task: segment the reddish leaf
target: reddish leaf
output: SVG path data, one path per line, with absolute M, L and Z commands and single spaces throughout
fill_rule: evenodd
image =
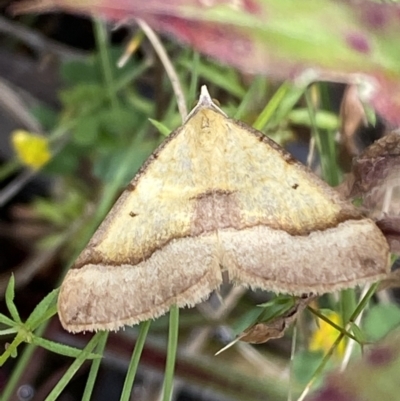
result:
M 399 398 L 400 383 L 398 378 L 398 374 L 400 366 L 400 333 L 398 331 L 393 333 L 378 346 L 374 347 L 367 352 L 365 358 L 352 364 L 345 372 L 330 374 L 323 387 L 312 396 L 306 398 L 307 401 L 374 401 L 378 400 L 393 401 L 397 401 Z
M 15 12 L 47 11 L 57 9 L 86 14 L 99 14 L 112 21 L 128 21 L 133 18 L 142 18 L 155 29 L 172 35 L 202 52 L 247 72 L 267 74 L 275 78 L 295 77 L 309 68 L 315 69 L 313 78 L 338 80 L 349 82 L 360 82 L 360 75 L 350 75 L 362 72 L 368 74 L 369 80 L 364 77 L 363 99 L 370 101 L 382 116 L 400 126 L 400 48 L 397 41 L 400 36 L 400 6 L 396 4 L 380 4 L 366 0 L 310 0 L 304 1 L 286 0 L 157 0 L 87 0 L 80 2 L 73 0 L 25 0 L 12 6 Z

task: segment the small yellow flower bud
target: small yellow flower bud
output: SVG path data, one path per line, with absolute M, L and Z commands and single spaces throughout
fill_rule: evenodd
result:
M 39 169 L 50 160 L 51 156 L 48 139 L 41 135 L 22 130 L 17 130 L 12 133 L 12 143 L 15 151 L 19 159 L 23 164 L 32 169 L 35 170 Z
M 318 323 L 319 325 L 312 335 L 310 340 L 310 344 L 309 348 L 313 351 L 322 351 L 326 354 L 328 352 L 340 333 L 340 332 L 328 323 L 318 318 Z M 325 313 L 326 317 L 338 326 L 341 326 L 341 318 L 337 313 L 333 311 L 327 314 Z M 345 342 L 343 339 L 339 344 L 336 350 L 336 356 L 343 356 L 345 344 Z

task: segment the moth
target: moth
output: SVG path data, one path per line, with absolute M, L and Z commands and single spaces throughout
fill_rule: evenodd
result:
M 147 160 L 120 197 L 64 279 L 58 301 L 59 317 L 64 328 L 73 332 L 116 329 L 162 315 L 174 304 L 180 307 L 192 306 L 207 298 L 222 282 L 222 272 L 227 271 L 231 282 L 249 287 L 296 295 L 331 292 L 378 280 L 386 276 L 389 268 L 389 249 L 386 239 L 373 221 L 365 217 L 350 203 L 272 140 L 244 123 L 230 119 L 212 100 L 206 88 L 202 87 L 200 98 L 183 125 L 174 131 Z

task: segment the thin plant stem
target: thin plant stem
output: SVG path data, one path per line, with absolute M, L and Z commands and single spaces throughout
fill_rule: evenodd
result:
M 145 71 L 151 66 L 151 63 L 149 59 L 147 59 L 142 62 L 129 70 L 121 77 L 115 82 L 115 87 L 116 91 L 117 91 L 124 88 L 129 84 L 130 84 L 144 75 Z
M 379 286 L 380 282 L 378 282 L 371 285 L 372 286 L 368 288 L 368 290 L 357 306 L 355 310 L 350 318 L 349 322 L 353 322 L 363 310 L 364 310 L 368 303 L 370 299 L 374 294 Z
M 138 19 L 137 22 L 140 27 L 143 31 L 152 45 L 154 49 L 161 61 L 170 80 L 176 99 L 178 107 L 179 112 L 181 116 L 183 122 L 185 121 L 188 113 L 184 94 L 178 75 L 163 45 L 159 38 L 151 27 L 147 23 L 142 20 Z
M 260 90 L 260 86 L 265 78 L 260 76 L 256 76 L 258 77 L 255 77 L 252 83 L 248 89 L 241 102 L 237 108 L 234 115 L 234 118 L 240 120 L 243 116 L 246 109 L 251 101 L 257 94 Z
M 135 348 L 132 355 L 128 369 L 120 399 L 120 401 L 129 401 L 135 377 L 146 338 L 151 324 L 150 320 L 140 323 L 139 334 L 136 343 Z
M 358 342 L 356 338 L 353 335 L 343 328 L 336 324 L 331 320 L 317 310 L 307 305 L 307 309 L 316 316 L 334 328 L 339 332 L 353 340 L 357 342 Z
M 88 356 L 93 350 L 96 346 L 107 334 L 106 332 L 98 332 L 93 337 L 67 370 L 63 376 L 50 393 L 46 398 L 45 401 L 55 401 L 59 396 L 75 374 L 86 360 Z
M 23 351 L 21 356 L 18 361 L 16 365 L 13 369 L 10 378 L 9 378 L 2 394 L 0 398 L 3 401 L 8 401 L 13 395 L 16 386 L 19 380 L 26 368 L 31 358 L 33 353 L 37 346 L 33 344 L 27 344 Z M 41 337 L 47 326 L 47 322 L 37 329 L 36 334 Z
M 309 149 L 306 162 L 306 165 L 311 168 L 314 160 L 315 154 L 315 138 L 313 135 L 310 139 L 309 145 Z
M 356 343 L 355 339 L 352 339 L 347 343 L 344 355 L 340 369 L 340 371 L 344 371 L 346 368 L 350 359 L 353 350 Z M 359 326 L 365 309 L 363 309 L 360 313 L 355 320 L 355 324 Z M 361 298 L 363 298 L 366 294 L 368 292 L 369 286 L 365 286 L 362 291 Z
M 309 116 L 311 124 L 311 132 L 321 158 L 321 162 L 323 169 L 323 175 L 326 176 L 327 172 L 325 171 L 324 166 L 325 166 L 323 162 L 321 138 L 318 131 L 317 126 L 315 115 L 315 109 L 311 98 L 310 91 L 311 90 L 306 90 L 305 93 L 305 97 L 307 105 L 308 111 Z
M 289 385 L 287 399 L 287 401 L 292 401 L 293 397 L 292 387 L 294 382 L 293 378 L 294 374 L 294 360 L 295 356 L 296 348 L 298 333 L 298 323 L 297 319 L 296 319 L 293 330 L 292 340 L 291 344 L 290 363 Z
M 323 178 L 332 186 L 338 185 L 339 181 L 339 168 L 337 164 L 334 140 L 332 133 L 324 132 L 319 132 L 316 120 L 316 109 L 311 98 L 310 89 L 305 91 L 305 95 L 311 126 L 311 131 L 312 135 L 315 139 L 315 143 L 319 153 Z
M 309 392 L 316 379 L 323 371 L 323 370 L 328 362 L 331 358 L 335 350 L 340 343 L 344 336 L 341 332 L 327 353 L 323 358 L 320 364 L 316 370 L 315 371 L 311 379 L 308 383 L 303 392 L 300 396 L 297 401 L 303 401 Z
M 338 336 L 326 355 L 324 357 L 300 396 L 297 401 L 303 401 L 309 392 L 315 381 L 318 376 L 320 375 L 333 354 L 333 353 L 345 335 L 342 331 Z M 373 295 L 378 287 L 379 282 L 372 285 L 368 290 L 357 306 L 350 318 L 348 323 L 346 324 L 346 328 L 348 327 L 349 323 L 354 322 L 367 305 L 370 299 Z
M 354 290 L 352 289 L 347 289 L 340 292 L 340 307 L 342 318 L 342 322 L 348 322 L 352 313 L 352 312 L 356 306 L 356 295 Z
M 284 98 L 290 88 L 289 82 L 284 82 L 280 87 L 275 93 L 266 106 L 259 115 L 255 122 L 253 124 L 254 129 L 262 130 L 266 126 L 281 103 L 283 98 Z
M 82 401 L 90 401 L 91 397 L 98 372 L 101 363 L 101 359 L 99 358 L 94 360 L 93 360 L 82 398 Z M 96 353 L 103 355 L 105 346 L 108 338 L 108 332 L 101 332 L 102 335 L 99 341 L 98 345 L 96 349 Z
M 172 397 L 173 386 L 173 382 L 178 340 L 179 318 L 179 308 L 174 304 L 170 309 L 169 331 L 168 344 L 166 365 L 164 381 L 163 388 L 163 401 L 171 401 Z
M 106 26 L 104 21 L 99 18 L 94 18 L 94 29 L 95 37 L 101 61 L 105 84 L 107 89 L 112 108 L 118 109 L 118 100 L 116 94 L 112 71 L 111 67 L 111 63 L 109 58 L 108 47 L 108 38 Z

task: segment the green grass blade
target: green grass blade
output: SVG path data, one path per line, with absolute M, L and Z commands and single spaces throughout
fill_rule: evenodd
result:
M 284 97 L 290 88 L 289 83 L 285 82 L 280 87 L 273 96 L 259 115 L 255 122 L 253 123 L 253 127 L 258 130 L 262 130 L 266 126 L 281 103 Z
M 105 22 L 99 18 L 94 18 L 94 31 L 96 42 L 100 57 L 102 66 L 102 70 L 104 78 L 104 82 L 106 86 L 111 104 L 114 109 L 118 109 L 119 105 L 118 100 L 116 93 L 116 88 L 114 82 L 109 54 L 109 44 L 106 26 Z
M 121 395 L 120 401 L 129 401 L 135 376 L 136 374 L 140 359 L 145 342 L 151 323 L 151 320 L 141 323 L 138 337 L 136 343 L 135 348 L 133 352 L 126 377 Z
M 260 91 L 260 87 L 266 86 L 264 85 L 265 77 L 260 76 L 256 76 L 258 77 L 255 77 L 252 83 L 243 97 L 240 104 L 239 104 L 233 117 L 239 120 L 244 117 L 243 116 L 248 106 L 251 102 L 253 98 L 255 98 Z
M 164 381 L 163 388 L 163 401 L 171 401 L 173 388 L 173 384 L 175 365 L 176 356 L 177 350 L 178 337 L 179 325 L 179 309 L 175 304 L 170 309 L 169 333 L 166 365 Z
M 55 401 L 59 396 L 78 370 L 86 360 L 100 340 L 103 333 L 99 332 L 101 333 L 96 333 L 86 346 L 81 352 L 80 354 L 71 365 L 61 379 L 46 398 L 45 401 Z
M 151 118 L 149 118 L 149 120 L 151 123 L 161 134 L 162 135 L 166 137 L 167 136 L 171 133 L 171 130 L 166 126 L 162 123 L 158 121 Z
M 83 396 L 82 397 L 82 401 L 89 401 L 91 397 L 98 372 L 101 362 L 101 357 L 93 361 L 86 384 Z M 97 354 L 103 354 L 104 350 L 108 337 L 109 332 L 102 332 L 98 345 L 96 350 Z

